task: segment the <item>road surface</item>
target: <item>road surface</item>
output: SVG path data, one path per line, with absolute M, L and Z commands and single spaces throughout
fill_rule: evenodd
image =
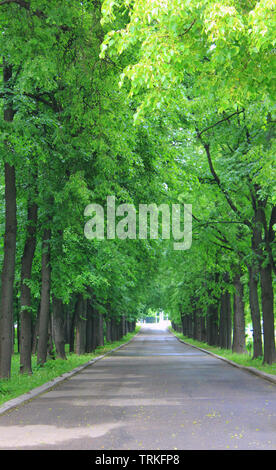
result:
M 222 450 L 230 449 L 251 450 L 276 450 L 276 386 L 261 378 L 232 366 L 203 352 L 179 342 L 173 335 L 158 325 L 145 325 L 133 341 L 58 385 L 53 389 L 10 411 L 0 417 L 0 449 L 55 450 Z

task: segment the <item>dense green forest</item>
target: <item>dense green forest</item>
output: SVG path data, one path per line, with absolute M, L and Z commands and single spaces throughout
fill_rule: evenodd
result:
M 276 270 L 275 257 L 276 200 L 275 141 L 275 6 L 273 0 L 218 0 L 104 0 L 48 0 L 1 0 L 0 4 L 1 38 L 0 182 L 1 200 L 0 225 L 1 304 L 0 317 L 0 377 L 9 379 L 16 335 L 20 356 L 20 373 L 32 373 L 31 359 L 34 354 L 40 366 L 54 357 L 66 359 L 65 344 L 77 354 L 90 353 L 98 345 L 120 338 L 151 310 L 168 313 L 174 328 L 193 338 L 246 354 L 246 325 L 253 330 L 252 358 L 262 357 L 265 364 L 276 362 L 275 343 L 274 295 Z M 192 207 L 192 245 L 182 250 L 175 250 L 175 232 L 164 238 L 161 228 L 156 236 L 136 237 L 125 231 L 125 236 L 88 239 L 83 233 L 87 218 L 85 208 L 94 203 L 106 208 L 108 196 L 113 196 L 117 207 L 127 204 L 138 208 L 140 204 L 166 205 L 173 211 L 177 205 Z M 125 229 L 128 225 L 122 210 L 117 214 Z

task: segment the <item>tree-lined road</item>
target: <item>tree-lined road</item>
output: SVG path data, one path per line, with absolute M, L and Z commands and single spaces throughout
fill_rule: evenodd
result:
M 11 411 L 0 417 L 0 449 L 75 449 L 99 450 L 144 449 L 150 450 L 221 449 L 276 449 L 276 390 L 275 385 L 230 365 L 203 352 L 179 342 L 174 336 L 158 325 L 146 325 L 130 343 L 63 382 L 50 391 Z

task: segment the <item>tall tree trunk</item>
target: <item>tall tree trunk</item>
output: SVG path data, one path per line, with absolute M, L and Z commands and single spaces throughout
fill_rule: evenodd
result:
M 93 350 L 95 350 L 99 345 L 99 325 L 98 314 L 96 310 L 92 306 L 92 340 Z
M 193 313 L 193 339 L 200 341 L 201 339 L 201 320 L 200 316 L 201 312 L 197 307 L 195 307 Z
M 75 348 L 75 332 L 76 314 L 76 308 L 74 308 L 72 315 L 71 321 L 70 324 L 70 331 L 69 346 L 69 350 L 70 352 L 74 352 Z
M 122 317 L 122 336 L 125 336 L 126 334 L 126 319 L 124 314 Z
M 270 221 L 268 228 L 266 219 L 265 208 L 266 203 L 262 200 L 258 200 L 258 206 L 255 215 L 255 230 L 257 233 L 254 247 L 259 261 L 260 271 L 261 297 L 263 320 L 264 350 L 264 357 L 263 362 L 266 363 L 271 364 L 276 361 L 274 324 L 274 298 L 273 287 L 272 270 L 273 260 L 271 246 L 275 238 L 275 233 L 273 227 L 276 222 L 276 207 L 272 208 Z M 264 236 L 264 240 L 261 239 L 261 225 L 263 226 Z M 262 252 L 261 242 L 264 242 L 265 250 Z
M 187 323 L 185 314 L 183 313 L 179 314 L 181 315 L 182 333 L 185 337 L 186 336 L 186 332 L 187 326 L 186 328 Z
M 47 352 L 47 360 L 50 359 L 52 360 L 55 359 L 54 345 L 53 338 L 53 318 L 50 314 L 50 316 L 48 324 L 48 333 Z
M 40 300 L 39 303 L 37 310 L 37 315 L 34 324 L 32 325 L 32 329 L 33 333 L 32 336 L 32 354 L 36 354 L 37 350 L 38 337 L 39 329 L 39 324 L 40 306 Z
M 21 265 L 21 288 L 20 307 L 21 305 L 20 318 L 21 327 L 20 334 L 20 373 L 31 373 L 32 371 L 31 363 L 32 343 L 32 325 L 31 302 L 31 294 L 30 289 L 25 282 L 31 279 L 32 267 L 36 244 L 36 229 L 38 208 L 36 203 L 28 203 L 27 218 L 28 223 L 27 228 L 27 233 Z
M 223 292 L 221 299 L 220 319 L 219 328 L 219 346 L 223 349 L 231 349 L 231 338 L 232 334 L 231 315 L 231 301 L 229 292 Z
M 207 319 L 206 318 L 207 328 L 207 342 L 209 345 L 213 345 L 217 346 L 218 344 L 218 304 L 216 303 L 217 304 L 212 304 L 208 306 Z
M 87 302 L 87 316 L 86 335 L 86 351 L 87 353 L 91 353 L 94 349 L 93 332 L 93 312 L 90 299 L 88 299 Z
M 264 343 L 264 356 L 263 363 L 271 364 L 276 361 L 275 343 L 274 324 L 274 299 L 272 279 L 272 268 L 270 262 L 268 265 L 262 268 L 260 272 L 261 280 L 261 291 L 262 303 L 263 321 Z
M 111 318 L 111 341 L 113 342 L 117 340 L 117 326 L 116 322 L 114 318 Z
M 52 304 L 53 322 L 53 338 L 56 350 L 57 357 L 66 360 L 65 347 L 65 321 L 64 308 L 62 300 L 57 298 L 53 296 Z
M 81 294 L 78 297 L 76 308 L 77 309 L 76 316 L 76 354 L 79 355 L 84 354 L 86 351 L 86 328 L 87 306 L 87 300 L 85 300 Z
M 236 353 L 242 354 L 246 353 L 245 334 L 245 316 L 243 294 L 244 296 L 243 287 L 240 278 L 240 274 L 237 274 L 234 279 L 235 292 L 234 295 L 234 305 L 233 328 L 233 338 L 232 351 Z
M 9 378 L 11 371 L 12 341 L 13 341 L 13 292 L 15 273 L 16 239 L 17 226 L 16 203 L 16 182 L 15 167 L 6 161 L 4 165 L 5 189 L 5 224 L 4 247 L 4 256 L 1 280 L 1 294 L 0 317 L 0 378 Z M 12 77 L 12 67 L 7 65 L 4 60 L 3 77 L 4 84 L 7 88 Z M 13 122 L 14 112 L 11 101 L 5 106 L 4 113 L 4 120 L 9 123 Z
M 254 265 L 252 266 L 248 266 L 249 280 L 249 298 L 251 317 L 252 321 L 253 335 L 253 354 L 252 358 L 254 359 L 262 356 L 263 352 L 262 339 L 261 322 L 261 318 L 259 302 L 258 293 L 258 271 Z
M 1 291 L 0 344 L 0 378 L 9 378 L 11 370 L 11 363 L 13 335 L 13 291 L 15 267 L 16 237 L 16 199 L 15 176 L 15 169 L 7 163 L 5 163 L 5 200 L 6 206 L 4 248 L 4 257 L 1 282 Z
M 106 318 L 105 322 L 106 324 L 106 342 L 111 342 L 111 323 L 110 319 Z
M 48 334 L 48 326 L 50 314 L 50 286 L 51 278 L 50 255 L 50 245 L 51 229 L 45 229 L 43 234 L 42 251 L 41 281 L 41 293 L 39 327 L 39 333 L 37 351 L 37 363 L 42 365 L 46 362 L 47 356 Z
M 96 316 L 97 334 L 97 346 L 103 346 L 104 344 L 104 338 L 103 321 L 103 314 L 96 312 Z
M 207 335 L 206 326 L 206 318 L 201 311 L 200 322 L 200 341 L 205 342 L 206 342 Z

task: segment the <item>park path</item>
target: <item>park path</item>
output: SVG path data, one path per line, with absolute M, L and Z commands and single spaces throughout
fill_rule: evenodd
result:
M 234 367 L 201 351 L 179 342 L 174 336 L 159 325 L 144 325 L 139 333 L 130 343 L 56 386 L 51 390 L 0 416 L 0 449 L 61 450 L 196 450 L 227 449 L 252 450 L 276 450 L 276 386 L 261 378 Z

